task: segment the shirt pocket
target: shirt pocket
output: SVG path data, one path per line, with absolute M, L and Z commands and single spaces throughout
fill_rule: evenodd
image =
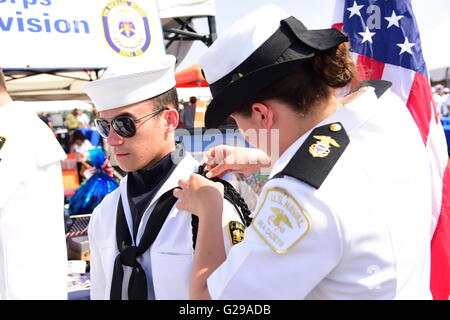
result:
M 104 270 L 106 279 L 109 279 L 112 275 L 114 265 L 115 257 L 119 254 L 115 247 L 115 245 L 112 241 L 102 240 L 97 242 L 97 257 L 91 257 L 100 259 L 100 267 Z
M 192 269 L 193 253 L 183 253 L 168 251 L 158 251 L 152 255 L 152 265 L 154 286 L 156 299 L 170 300 L 174 299 L 185 300 L 189 299 L 189 279 Z
M 108 239 L 102 240 L 98 240 L 98 238 L 95 242 L 98 250 L 101 251 L 105 250 L 110 249 L 112 250 L 115 246 L 115 242 L 114 242 L 111 240 L 106 240 Z

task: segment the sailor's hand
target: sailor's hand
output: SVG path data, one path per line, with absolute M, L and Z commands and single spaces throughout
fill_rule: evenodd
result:
M 177 201 L 176 207 L 180 210 L 185 210 L 200 216 L 207 214 L 210 210 L 211 207 L 223 207 L 224 188 L 222 184 L 218 182 L 214 182 L 194 173 L 190 176 L 189 180 L 179 179 L 179 188 L 174 190 L 173 195 L 181 201 Z
M 270 167 L 271 163 L 270 157 L 260 149 L 240 147 L 234 147 L 225 145 L 221 145 L 210 149 L 203 154 L 202 163 L 206 163 L 207 165 L 205 169 L 209 171 L 207 175 L 208 179 L 217 176 L 222 178 L 225 175 L 230 172 L 237 172 L 242 173 L 247 176 L 251 175 L 252 173 L 260 171 L 264 167 Z

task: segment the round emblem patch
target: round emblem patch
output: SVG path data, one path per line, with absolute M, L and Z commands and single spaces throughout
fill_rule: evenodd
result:
M 127 57 L 133 57 L 142 55 L 149 48 L 151 41 L 151 37 L 148 19 L 144 10 L 139 6 L 131 1 L 111 1 L 104 9 L 102 14 L 103 26 L 105 37 L 109 46 L 120 55 Z

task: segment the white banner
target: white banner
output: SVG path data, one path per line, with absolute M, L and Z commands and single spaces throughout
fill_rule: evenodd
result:
M 146 58 L 154 54 L 161 54 L 165 52 L 162 30 L 156 0 L 35 0 L 0 0 L 0 66 L 5 69 L 73 69 L 106 68 L 113 60 Z
M 215 0 L 158 0 L 160 18 L 184 17 L 209 16 L 215 16 Z

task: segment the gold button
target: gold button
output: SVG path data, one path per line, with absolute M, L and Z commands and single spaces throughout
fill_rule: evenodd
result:
M 336 123 L 332 124 L 329 127 L 330 130 L 334 132 L 340 131 L 342 128 L 342 126 L 340 124 Z

